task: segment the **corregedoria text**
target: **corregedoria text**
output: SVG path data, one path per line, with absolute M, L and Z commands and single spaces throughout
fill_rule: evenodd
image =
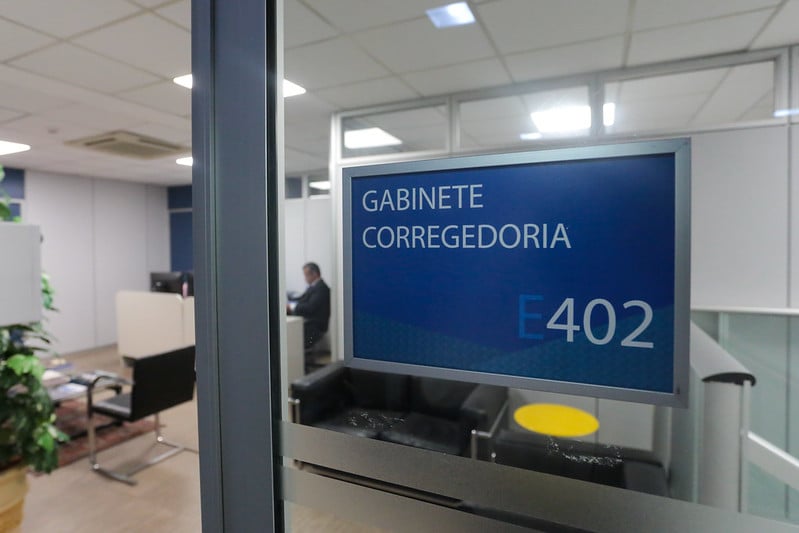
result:
M 544 249 L 563 248 L 570 249 L 572 245 L 568 233 L 569 226 L 562 222 L 548 223 L 528 222 L 510 222 L 502 224 L 473 223 L 438 225 L 434 224 L 418 225 L 370 225 L 363 230 L 361 240 L 364 247 L 371 249 L 483 249 L 499 247 L 507 249 Z M 443 210 L 476 210 L 484 208 L 483 184 L 462 184 L 377 190 L 371 189 L 365 192 L 360 200 L 363 208 L 367 213 Z

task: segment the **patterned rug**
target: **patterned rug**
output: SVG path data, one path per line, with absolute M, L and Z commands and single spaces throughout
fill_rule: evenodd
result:
M 59 468 L 89 456 L 88 438 L 85 433 L 86 429 L 86 403 L 79 400 L 69 400 L 61 403 L 56 409 L 56 425 L 60 430 L 69 435 L 77 435 L 59 446 Z M 97 431 L 97 449 L 101 451 L 148 432 L 154 431 L 154 421 L 150 418 L 143 419 L 132 423 L 123 423 L 119 425 L 110 425 L 114 419 L 101 415 L 95 415 L 95 427 L 105 426 Z

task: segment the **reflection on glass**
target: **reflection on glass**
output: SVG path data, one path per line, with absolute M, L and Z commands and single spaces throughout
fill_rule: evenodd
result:
M 642 132 L 668 130 L 684 130 L 774 118 L 774 67 L 772 61 L 755 64 L 609 83 L 605 85 L 605 104 L 615 104 L 615 122 L 611 125 L 606 124 L 606 132 L 611 133 Z
M 463 102 L 460 106 L 461 134 L 461 146 L 465 148 L 475 148 L 508 145 L 515 145 L 521 142 L 586 135 L 590 132 L 592 115 L 588 100 L 588 90 L 584 86 L 545 91 L 520 95 L 485 99 Z
M 441 150 L 445 148 L 448 128 L 446 106 L 434 106 L 394 112 L 346 118 L 342 121 L 343 128 L 342 143 L 342 154 L 345 158 L 418 151 Z
M 308 196 L 315 196 L 330 195 L 331 183 L 327 176 L 312 176 L 308 178 Z

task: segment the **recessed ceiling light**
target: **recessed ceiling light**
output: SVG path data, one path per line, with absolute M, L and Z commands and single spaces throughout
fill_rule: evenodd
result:
M 344 144 L 347 149 L 355 149 L 396 145 L 403 144 L 401 140 L 388 133 L 380 128 L 375 127 L 363 129 L 346 131 L 344 135 Z
M 523 133 L 519 136 L 521 140 L 537 140 L 542 138 L 543 137 L 542 133 L 538 132 L 529 132 L 527 133 Z
M 189 156 L 190 157 L 185 157 L 177 159 L 176 162 L 179 165 L 188 166 L 192 166 L 193 164 L 193 157 Z
M 331 189 L 331 183 L 328 179 L 324 181 L 317 181 L 309 182 L 309 187 L 314 189 L 328 191 Z
M 0 140 L 0 155 L 7 155 L 27 151 L 31 149 L 30 145 Z
M 455 26 L 470 24 L 475 22 L 475 18 L 466 2 L 458 2 L 427 10 L 426 12 L 428 17 L 436 28 L 445 28 Z
M 608 127 L 614 125 L 615 121 L 615 111 L 616 107 L 615 103 L 609 102 L 603 105 L 603 122 L 604 126 Z
M 187 74 L 173 78 L 173 83 L 192 90 L 193 82 L 192 74 Z
M 799 108 L 795 108 L 789 109 L 779 109 L 774 111 L 773 116 L 776 118 L 780 118 L 790 116 L 799 115 Z
M 304 94 L 306 89 L 288 80 L 284 79 L 283 82 L 283 92 L 284 98 Z M 173 78 L 173 82 L 176 84 L 189 89 L 192 89 L 193 85 L 193 79 L 191 74 L 187 74 Z
M 531 118 L 538 130 L 542 133 L 564 133 L 590 129 L 591 125 L 591 107 L 587 106 L 569 106 L 559 107 L 531 113 Z
M 297 84 L 290 81 L 284 78 L 283 83 L 283 94 L 284 98 L 300 95 L 306 93 L 306 89 Z

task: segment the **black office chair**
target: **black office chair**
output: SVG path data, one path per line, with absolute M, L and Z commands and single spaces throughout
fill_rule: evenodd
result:
M 193 399 L 195 379 L 195 346 L 133 360 L 133 382 L 112 374 L 100 374 L 88 388 L 88 426 L 90 454 L 89 459 L 93 471 L 115 480 L 135 486 L 136 482 L 131 476 L 144 469 L 160 462 L 185 450 L 194 451 L 165 439 L 161 433 L 160 412 Z M 100 466 L 97 460 L 96 437 L 95 423 L 93 417 L 95 413 L 105 415 L 121 421 L 132 422 L 154 415 L 156 443 L 168 446 L 172 449 L 123 473 L 106 469 Z M 92 396 L 94 385 L 101 380 L 111 380 L 120 384 L 132 385 L 130 392 L 115 395 L 105 400 L 94 402 Z

